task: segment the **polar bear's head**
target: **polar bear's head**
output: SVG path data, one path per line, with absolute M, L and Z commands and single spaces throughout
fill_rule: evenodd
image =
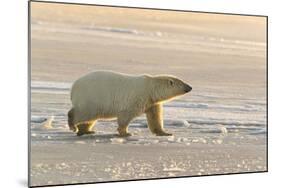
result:
M 192 89 L 192 87 L 181 80 L 173 76 L 154 76 L 156 77 L 152 77 L 152 83 L 153 87 L 151 95 L 152 100 L 157 103 L 160 102 L 164 102 L 170 100 L 174 98 L 185 94 L 191 91 Z

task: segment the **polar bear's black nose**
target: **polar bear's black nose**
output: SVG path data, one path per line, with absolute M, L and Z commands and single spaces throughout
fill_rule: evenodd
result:
M 185 87 L 184 91 L 185 89 L 185 92 L 190 92 L 192 89 L 192 87 L 186 84 Z

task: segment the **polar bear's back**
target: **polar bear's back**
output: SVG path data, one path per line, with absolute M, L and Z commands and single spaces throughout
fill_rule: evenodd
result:
M 113 72 L 107 71 L 97 71 L 88 74 L 82 77 L 75 81 L 72 87 L 71 94 L 72 105 L 77 108 L 84 108 L 80 110 L 92 110 L 89 108 L 98 108 L 102 110 L 109 110 L 115 111 L 118 109 L 120 110 L 121 106 L 125 107 L 127 102 L 128 102 L 136 96 L 133 95 L 143 92 L 145 86 L 144 83 L 144 76 L 133 76 L 120 73 Z

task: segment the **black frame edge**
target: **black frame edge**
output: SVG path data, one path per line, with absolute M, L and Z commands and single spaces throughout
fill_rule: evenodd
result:
M 31 125 L 31 1 L 28 1 L 28 6 L 27 4 L 28 12 L 28 20 L 27 18 L 28 26 L 28 54 L 27 61 L 28 81 L 28 85 L 27 83 L 28 89 L 28 128 L 28 175 L 27 186 L 30 187 L 31 187 L 31 127 L 30 129 Z

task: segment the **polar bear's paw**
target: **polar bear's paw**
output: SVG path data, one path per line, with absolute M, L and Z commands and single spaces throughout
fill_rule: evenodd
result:
M 119 136 L 122 137 L 127 137 L 132 136 L 132 134 L 127 132 L 125 133 L 119 133 Z
M 157 131 L 156 136 L 172 136 L 174 134 L 169 133 L 162 131 L 164 132 L 158 132 Z
M 89 131 L 85 132 L 81 131 L 79 131 L 75 134 L 77 134 L 77 136 L 81 136 L 85 134 L 94 134 L 96 132 L 94 131 Z

